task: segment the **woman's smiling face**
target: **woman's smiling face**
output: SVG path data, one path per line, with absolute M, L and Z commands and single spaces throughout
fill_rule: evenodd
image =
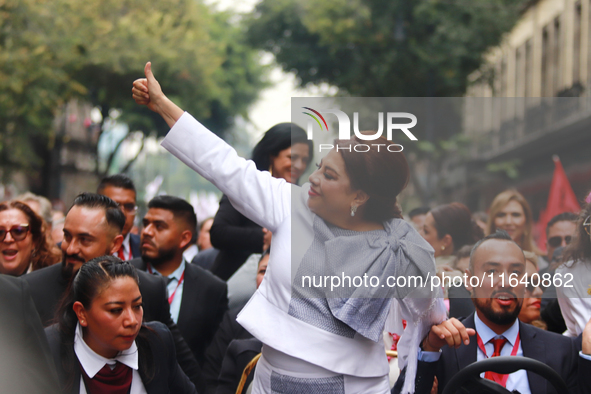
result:
M 341 155 L 332 149 L 321 161 L 317 170 L 312 173 L 309 178 L 311 185 L 309 192 L 308 206 L 312 212 L 330 223 L 335 223 L 350 215 L 352 205 L 358 191 L 352 190 L 350 180 L 345 167 L 345 163 Z
M 33 247 L 33 237 L 29 228 L 25 227 L 21 230 L 20 225 L 29 225 L 29 221 L 25 213 L 18 209 L 10 209 L 0 212 L 0 228 L 6 231 L 5 238 L 0 244 L 0 273 L 9 275 L 18 276 L 23 274 L 30 265 Z M 24 236 L 16 239 L 10 231 L 12 229 L 20 234 L 24 232 Z

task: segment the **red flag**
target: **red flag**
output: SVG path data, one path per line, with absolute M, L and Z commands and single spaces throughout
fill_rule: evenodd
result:
M 555 168 L 551 185 L 546 209 L 540 213 L 540 217 L 537 225 L 539 237 L 538 240 L 538 247 L 542 250 L 546 250 L 546 227 L 548 222 L 555 216 L 564 212 L 571 212 L 578 213 L 580 210 L 580 206 L 573 190 L 571 186 L 558 156 L 554 154 L 553 159 Z

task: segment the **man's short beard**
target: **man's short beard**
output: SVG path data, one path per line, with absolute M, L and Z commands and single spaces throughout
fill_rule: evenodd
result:
M 71 279 L 74 273 L 74 266 L 70 264 L 66 263 L 65 258 L 62 261 L 62 265 L 61 270 L 63 278 L 67 279 L 67 280 Z
M 493 311 L 492 306 L 492 298 L 485 299 L 487 300 L 482 303 L 480 298 L 473 298 L 473 302 L 475 306 L 489 321 L 498 325 L 503 326 L 511 324 L 515 322 L 518 317 L 522 307 L 522 303 L 518 303 L 516 307 L 513 311 L 504 310 L 497 312 Z
M 150 264 L 156 268 L 165 262 L 172 260 L 176 254 L 176 249 L 170 249 L 166 250 L 158 249 L 158 255 L 154 257 L 150 257 L 142 253 L 142 257 L 143 261 Z
M 74 265 L 66 262 L 66 258 L 71 257 L 78 258 L 82 264 L 86 263 L 87 262 L 77 256 L 69 256 L 65 254 L 67 253 L 62 252 L 62 275 L 65 279 L 69 280 L 74 276 L 77 271 L 75 273 L 74 269 Z

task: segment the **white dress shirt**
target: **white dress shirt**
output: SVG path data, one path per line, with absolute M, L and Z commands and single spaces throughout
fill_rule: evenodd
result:
M 74 351 L 82 367 L 88 376 L 92 378 L 107 364 L 113 369 L 117 361 L 128 366 L 132 369 L 132 381 L 130 390 L 130 394 L 148 394 L 140 377 L 138 369 L 139 362 L 138 349 L 134 340 L 130 348 L 121 352 L 113 359 L 104 358 L 96 353 L 85 343 L 81 326 L 77 323 L 74 341 Z M 80 394 L 87 394 L 86 388 L 82 376 L 80 378 Z

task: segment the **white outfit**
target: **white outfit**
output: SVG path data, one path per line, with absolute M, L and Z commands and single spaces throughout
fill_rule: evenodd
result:
M 330 316 L 320 323 L 313 319 L 326 317 L 320 312 L 310 310 L 309 318 L 296 317 L 292 312 L 292 264 L 296 275 L 304 256 L 316 238 L 313 224 L 316 217 L 307 207 L 309 184 L 300 187 L 286 183 L 283 179 L 272 178 L 271 173 L 258 171 L 254 163 L 238 157 L 235 151 L 186 112 L 176 123 L 162 143 L 162 146 L 215 185 L 227 196 L 238 211 L 273 233 L 269 265 L 263 282 L 238 317 L 238 322 L 265 344 L 260 364 L 256 371 L 253 393 L 281 392 L 276 387 L 300 387 L 299 392 L 362 393 L 389 393 L 388 376 L 389 368 L 381 337 L 383 326 L 379 331 L 379 341 L 371 340 Z M 407 378 L 403 392 L 413 392 L 418 345 L 432 325 L 445 320 L 446 313 L 442 300 L 424 296 L 424 288 L 417 288 L 417 298 L 390 303 L 386 330 L 402 334 L 402 318 L 406 319 L 410 328 L 405 331 L 399 346 L 399 363 L 403 368 L 408 361 Z M 432 248 L 411 228 L 412 234 L 420 239 L 413 247 L 420 247 L 423 253 L 430 253 L 430 260 L 426 262 L 434 275 L 435 267 Z M 308 381 L 309 389 L 303 389 L 303 379 Z M 331 391 L 324 390 L 322 384 L 330 384 Z M 410 226 L 400 219 L 401 226 Z M 340 389 L 335 389 L 335 384 L 340 385 Z
M 91 379 L 107 364 L 113 369 L 117 361 L 128 366 L 132 369 L 132 381 L 130 389 L 130 394 L 147 394 L 146 390 L 141 379 L 138 369 L 139 365 L 138 360 L 138 350 L 135 341 L 129 349 L 121 352 L 113 359 L 108 359 L 101 356 L 94 352 L 84 341 L 81 326 L 77 322 L 76 332 L 74 340 L 74 351 L 82 367 L 86 373 Z M 79 394 L 87 394 L 83 378 L 81 375 Z
M 563 264 L 556 269 L 555 274 L 562 279 L 563 286 L 556 286 L 557 297 L 567 328 L 565 335 L 572 337 L 576 337 L 581 334 L 586 324 L 591 317 L 591 296 L 588 291 L 591 287 L 591 262 L 586 260 L 574 262 L 570 261 Z

